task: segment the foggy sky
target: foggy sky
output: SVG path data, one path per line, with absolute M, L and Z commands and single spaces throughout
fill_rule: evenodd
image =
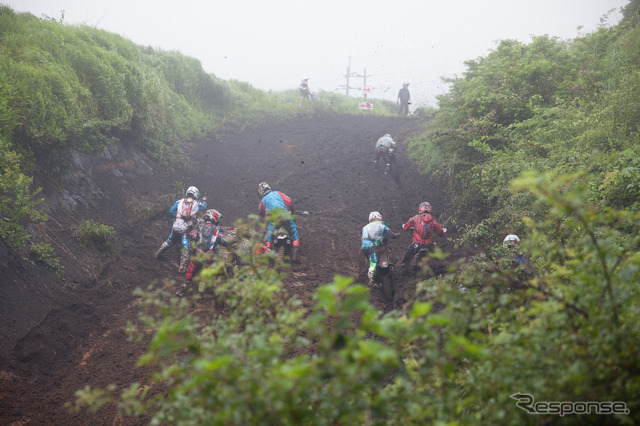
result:
M 200 60 L 205 71 L 222 78 L 245 81 L 260 89 L 279 91 L 297 87 L 303 77 L 310 77 L 309 84 L 312 90 L 322 89 L 344 93 L 345 75 L 351 57 L 351 72 L 363 75 L 366 69 L 368 86 L 372 88 L 370 97 L 394 100 L 403 81 L 408 81 L 414 106 L 436 106 L 436 96 L 447 91 L 440 78 L 460 75 L 465 71 L 464 61 L 487 55 L 500 40 L 515 39 L 527 43 L 535 36 L 546 34 L 564 39 L 571 39 L 598 29 L 604 14 L 615 8 L 606 25 L 618 24 L 620 17 L 619 10 L 628 0 L 368 0 L 181 0 L 0 0 L 18 12 L 29 12 L 38 17 L 47 16 L 60 21 L 64 10 L 64 24 L 84 24 L 119 34 L 137 44 L 168 50 L 176 50 Z M 350 95 L 360 97 L 363 78 L 352 78 Z

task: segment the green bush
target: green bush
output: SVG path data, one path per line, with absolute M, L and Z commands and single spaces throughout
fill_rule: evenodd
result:
M 104 390 L 86 388 L 77 393 L 76 409 L 87 405 L 95 411 L 105 404 L 116 403 L 121 415 L 147 415 L 152 424 L 535 424 L 558 421 L 571 424 L 636 423 L 640 414 L 640 376 L 636 356 L 640 348 L 640 294 L 636 285 L 640 277 L 640 255 L 631 249 L 640 239 L 638 232 L 627 233 L 628 225 L 637 227 L 639 215 L 623 211 L 594 209 L 585 203 L 589 188 L 578 178 L 529 176 L 515 182 L 515 188 L 531 191 L 544 214 L 527 220 L 521 248 L 530 261 L 523 267 L 515 266 L 509 251 L 497 246 L 489 256 L 461 265 L 460 271 L 420 283 L 415 296 L 403 311 L 382 315 L 369 302 L 368 289 L 343 276 L 318 289 L 310 307 L 285 292 L 279 273 L 267 267 L 268 257 L 251 250 L 232 249 L 243 260 L 233 276 L 224 275 L 220 262 L 202 270 L 200 289 L 211 292 L 216 308 L 205 314 L 201 309 L 193 310 L 189 298 L 177 298 L 157 285 L 136 292 L 145 300 L 138 322 L 130 326 L 131 335 L 142 341 L 154 329 L 147 351 L 137 364 L 152 371 L 148 382 L 130 384 L 117 398 L 115 385 Z M 529 414 L 517 406 L 516 394 L 530 394 L 537 401 L 578 402 L 582 401 L 621 402 L 629 413 L 614 415 L 571 415 Z M 252 233 L 249 248 L 261 240 L 262 230 Z M 241 229 L 260 229 L 252 225 Z
M 509 183 L 523 172 L 533 170 L 538 173 L 570 174 L 586 170 L 591 190 L 589 202 L 637 209 L 637 147 L 640 143 L 638 128 L 640 101 L 637 70 L 640 65 L 640 26 L 624 23 L 609 27 L 604 25 L 594 32 L 568 42 L 546 37 L 534 37 L 529 44 L 505 40 L 485 57 L 468 62 L 465 75 L 452 81 L 451 91 L 439 98 L 440 108 L 426 126 L 425 132 L 410 142 L 410 154 L 433 179 L 446 189 L 449 207 L 460 221 L 468 223 L 473 233 L 473 225 L 485 221 L 502 234 L 518 227 L 522 213 L 536 211 L 531 199 L 513 191 Z M 638 1 L 630 3 L 629 8 L 638 8 Z
M 115 241 L 116 237 L 116 233 L 113 227 L 90 220 L 83 220 L 75 230 L 75 234 L 83 243 L 103 249 L 109 249 Z
M 47 243 L 31 243 L 31 250 L 35 255 L 37 260 L 41 262 L 48 268 L 54 271 L 58 277 L 63 278 L 64 274 L 64 267 L 60 263 L 59 259 L 56 254 L 55 250 Z

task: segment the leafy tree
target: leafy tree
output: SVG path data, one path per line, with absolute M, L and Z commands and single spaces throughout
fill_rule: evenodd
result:
M 638 122 L 640 103 L 636 70 L 640 65 L 640 27 L 632 23 L 630 11 L 635 9 L 632 1 L 626 9 L 625 19 L 620 25 L 606 26 L 606 19 L 597 31 L 570 41 L 563 41 L 545 36 L 533 38 L 529 44 L 505 40 L 485 57 L 466 62 L 467 70 L 463 77 L 454 79 L 449 93 L 440 97 L 440 109 L 423 134 L 410 142 L 411 155 L 433 178 L 446 188 L 451 209 L 460 222 L 469 223 L 471 235 L 481 235 L 473 230 L 473 224 L 481 224 L 495 233 L 508 233 L 519 227 L 520 212 L 535 211 L 531 197 L 513 191 L 509 182 L 525 170 L 570 174 L 580 170 L 589 172 L 590 202 L 638 209 L 637 176 L 633 157 L 639 142 Z

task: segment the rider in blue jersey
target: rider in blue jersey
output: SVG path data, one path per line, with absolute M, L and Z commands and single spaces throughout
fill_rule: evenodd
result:
M 277 209 L 290 214 L 294 211 L 291 199 L 283 193 L 278 191 L 273 191 L 265 181 L 258 185 L 258 194 L 261 198 L 259 205 L 259 210 L 260 216 L 265 217 L 273 211 Z M 295 221 L 289 217 L 284 225 L 286 226 L 291 234 L 294 253 L 290 256 L 295 259 L 295 253 L 300 245 L 299 240 L 299 233 Z M 265 248 L 271 249 L 273 238 L 272 234 L 274 226 L 270 221 L 265 237 L 266 241 Z

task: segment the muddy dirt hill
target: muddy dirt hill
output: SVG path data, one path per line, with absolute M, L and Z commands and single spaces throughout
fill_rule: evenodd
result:
M 122 143 L 97 156 L 75 154 L 65 164 L 57 163 L 56 176 L 66 169 L 64 180 L 47 175 L 37 177 L 36 184 L 42 188 L 49 220 L 33 229 L 40 240 L 55 247 L 64 270 L 64 280 L 31 258 L 28 252 L 13 254 L 0 245 L 0 424 L 84 425 L 112 423 L 113 416 L 94 417 L 84 413 L 71 414 L 64 405 L 74 397 L 74 392 L 88 384 L 93 387 L 124 386 L 143 377 L 134 364 L 144 348 L 127 340 L 124 331 L 127 322 L 137 319 L 137 302 L 131 291 L 155 281 L 172 285 L 182 277 L 178 272 L 179 249 L 172 247 L 157 261 L 152 255 L 170 233 L 171 218 L 167 210 L 189 185 L 196 185 L 208 198 L 210 207 L 223 213 L 222 225 L 231 225 L 234 220 L 258 212 L 257 184 L 263 180 L 292 199 L 297 210 L 310 212 L 297 218 L 301 236 L 300 263 L 292 265 L 284 283 L 289 292 L 309 302 L 316 287 L 332 281 L 334 274 L 350 275 L 363 283 L 365 278 L 358 269 L 362 256 L 359 251 L 361 230 L 373 209 L 381 212 L 390 228 L 397 232 L 408 218 L 416 214 L 420 201 L 431 201 L 437 219 L 446 224 L 447 212 L 443 194 L 408 161 L 405 141 L 422 130 L 423 122 L 418 118 L 326 116 L 292 117 L 291 119 L 232 129 L 193 144 L 188 150 L 189 164 L 180 170 L 167 170 Z M 118 238 L 111 250 L 104 251 L 82 244 L 74 232 L 83 219 L 113 226 Z M 398 176 L 375 175 L 373 166 L 375 140 L 388 132 L 398 143 Z M 371 288 L 371 300 L 382 312 L 399 307 L 414 284 L 414 278 L 397 274 L 395 300 L 385 300 L 381 289 Z M 404 232 L 399 239 L 390 241 L 396 261 L 411 242 L 411 232 Z M 457 231 L 449 227 L 448 239 L 438 239 L 438 244 L 454 258 L 459 257 L 451 241 Z M 437 265 L 442 272 L 446 265 Z

